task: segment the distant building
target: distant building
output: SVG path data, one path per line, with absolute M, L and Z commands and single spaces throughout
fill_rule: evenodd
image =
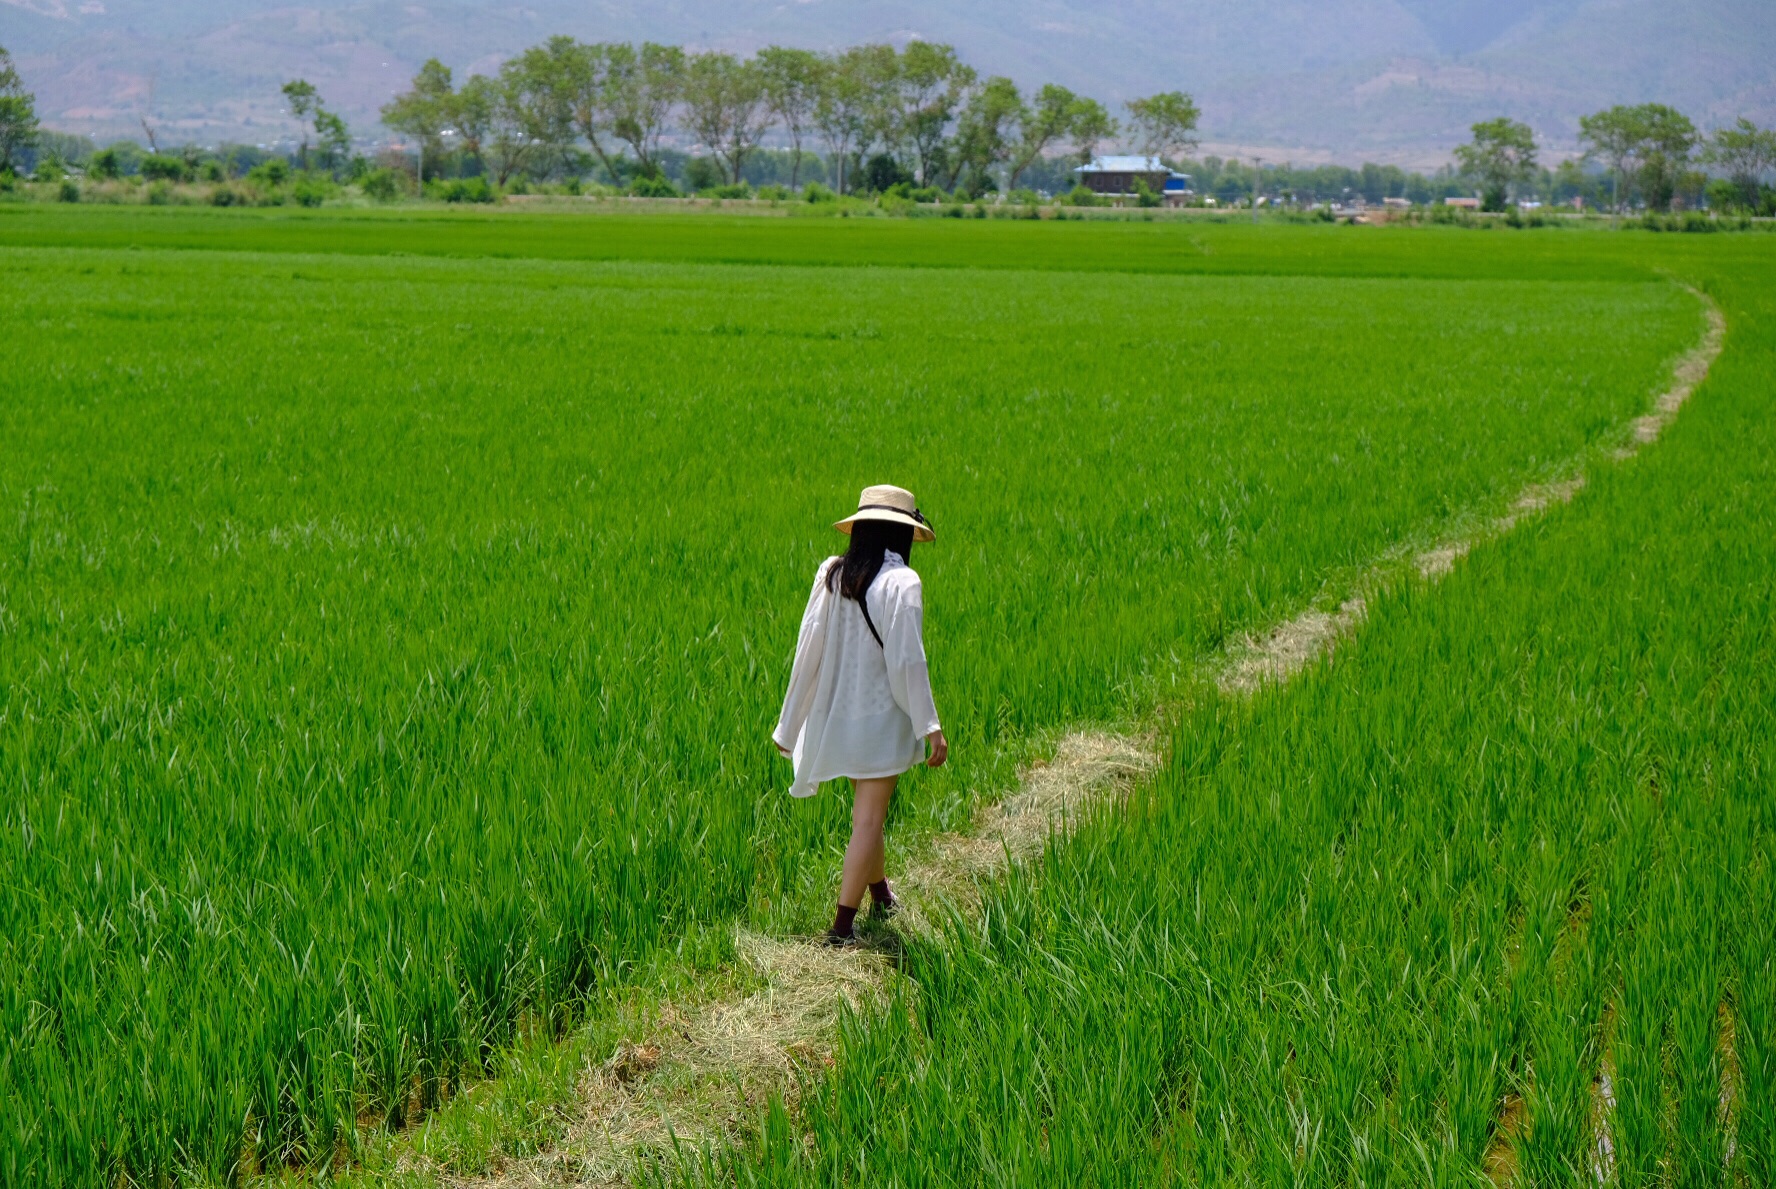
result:
M 1448 197 L 1442 200 L 1445 206 L 1472 210 L 1478 210 L 1481 204 L 1479 199 L 1470 197 Z
M 1383 200 L 1385 208 L 1394 209 L 1406 209 L 1410 208 L 1412 204 L 1410 200 L 1404 197 L 1387 197 Z
M 1126 196 L 1134 194 L 1136 180 L 1143 181 L 1152 192 L 1178 202 L 1190 188 L 1190 178 L 1164 165 L 1156 156 L 1097 156 L 1089 164 L 1078 167 L 1073 171 L 1083 185 L 1101 195 Z

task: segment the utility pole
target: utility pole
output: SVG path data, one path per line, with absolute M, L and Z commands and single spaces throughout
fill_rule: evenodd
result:
M 1262 159 L 1254 156 L 1254 172 L 1252 196 L 1252 220 L 1255 226 L 1258 221 L 1258 200 L 1261 181 Z

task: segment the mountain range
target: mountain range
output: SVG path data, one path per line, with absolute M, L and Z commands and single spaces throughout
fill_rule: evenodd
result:
M 1443 162 L 1473 122 L 1503 114 L 1527 121 L 1554 156 L 1574 146 L 1578 116 L 1615 103 L 1658 101 L 1675 105 L 1707 129 L 1743 116 L 1776 123 L 1776 0 L 970 0 L 659 0 L 90 0 L 0 0 L 0 44 L 13 52 L 46 127 L 108 139 L 154 127 L 163 143 L 278 142 L 294 133 L 278 88 L 291 77 L 308 78 L 363 138 L 382 136 L 376 113 L 427 57 L 439 57 L 460 73 L 493 71 L 505 57 L 559 32 L 590 40 L 653 40 L 747 52 L 772 42 L 827 50 L 861 42 L 921 39 L 952 43 L 981 73 L 1008 74 L 1026 87 L 1053 80 L 1113 104 L 1158 90 L 1185 89 L 1202 105 L 1205 150 L 1264 154 L 1271 160 L 1370 160 L 1425 167 Z

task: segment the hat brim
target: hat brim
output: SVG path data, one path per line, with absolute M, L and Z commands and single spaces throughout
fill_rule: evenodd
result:
M 907 514 L 884 510 L 870 510 L 860 512 L 833 525 L 836 530 L 849 535 L 853 524 L 859 521 L 878 521 L 905 525 L 914 528 L 914 542 L 927 543 L 935 541 L 935 535 L 930 527 L 917 521 Z

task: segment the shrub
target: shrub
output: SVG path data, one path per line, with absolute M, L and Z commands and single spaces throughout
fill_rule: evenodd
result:
M 52 155 L 48 155 L 39 160 L 34 171 L 34 180 L 38 182 L 55 182 L 60 180 L 64 177 L 66 172 L 60 160 Z
M 1076 207 L 1091 207 L 1100 205 L 1101 200 L 1098 194 L 1087 186 L 1081 183 L 1075 185 L 1073 189 L 1060 198 L 1063 204 Z
M 283 185 L 290 177 L 291 172 L 287 162 L 280 158 L 272 158 L 252 168 L 247 175 L 249 180 L 262 186 L 275 187 Z
M 90 178 L 100 180 L 115 179 L 122 173 L 120 157 L 115 148 L 106 148 L 95 153 L 89 160 L 87 167 L 87 173 Z
M 235 205 L 241 201 L 241 196 L 232 188 L 226 185 L 220 185 L 211 191 L 209 201 L 212 206 L 225 207 Z
M 143 178 L 149 181 L 184 181 L 187 175 L 187 165 L 181 158 L 165 154 L 149 154 L 143 159 L 140 171 Z
M 803 188 L 802 194 L 804 201 L 811 204 L 836 202 L 838 196 L 833 190 L 819 182 L 812 182 Z
M 751 196 L 750 187 L 744 183 L 719 185 L 700 192 L 706 196 L 718 199 L 745 199 Z
M 79 186 L 73 179 L 65 178 L 61 181 L 58 191 L 58 201 L 66 203 L 74 203 L 80 201 L 81 193 Z
M 374 169 L 364 176 L 360 184 L 365 195 L 378 202 L 393 202 L 406 190 L 406 175 L 389 168 Z
M 220 161 L 212 159 L 203 163 L 198 170 L 198 174 L 201 180 L 211 183 L 218 183 L 226 180 L 226 170 Z
M 694 157 L 687 162 L 684 169 L 684 185 L 688 190 L 699 192 L 721 186 L 724 180 L 721 171 L 715 162 L 707 157 Z
M 778 201 L 783 201 L 791 198 L 791 193 L 787 187 L 777 184 L 760 187 L 757 191 L 755 196 L 761 200 Z
M 452 180 L 435 187 L 435 193 L 447 203 L 493 203 L 497 195 L 485 177 L 478 176 L 470 178 Z
M 149 205 L 166 205 L 171 202 L 172 194 L 171 184 L 163 179 L 153 182 L 148 186 L 146 196 Z
M 291 193 L 298 205 L 309 208 L 319 207 L 327 195 L 328 188 L 325 183 L 311 176 L 300 178 L 293 186 Z
M 909 190 L 908 195 L 915 202 L 927 204 L 935 204 L 944 201 L 947 196 L 939 187 L 929 185 Z
M 870 158 L 863 171 L 863 180 L 867 189 L 879 193 L 885 193 L 900 183 L 905 183 L 910 190 L 913 180 L 912 176 L 896 158 L 889 154 L 883 153 Z
M 1037 206 L 1041 201 L 1040 197 L 1031 189 L 1020 187 L 1010 192 L 1007 196 L 1007 200 L 1012 203 L 1029 206 Z
M 634 179 L 628 190 L 633 196 L 647 198 L 679 198 L 683 195 L 669 180 L 662 176 L 643 176 Z
M 1144 178 L 1136 178 L 1134 184 L 1134 191 L 1138 206 L 1144 208 L 1152 208 L 1160 206 L 1163 200 L 1161 195 L 1152 190 Z

